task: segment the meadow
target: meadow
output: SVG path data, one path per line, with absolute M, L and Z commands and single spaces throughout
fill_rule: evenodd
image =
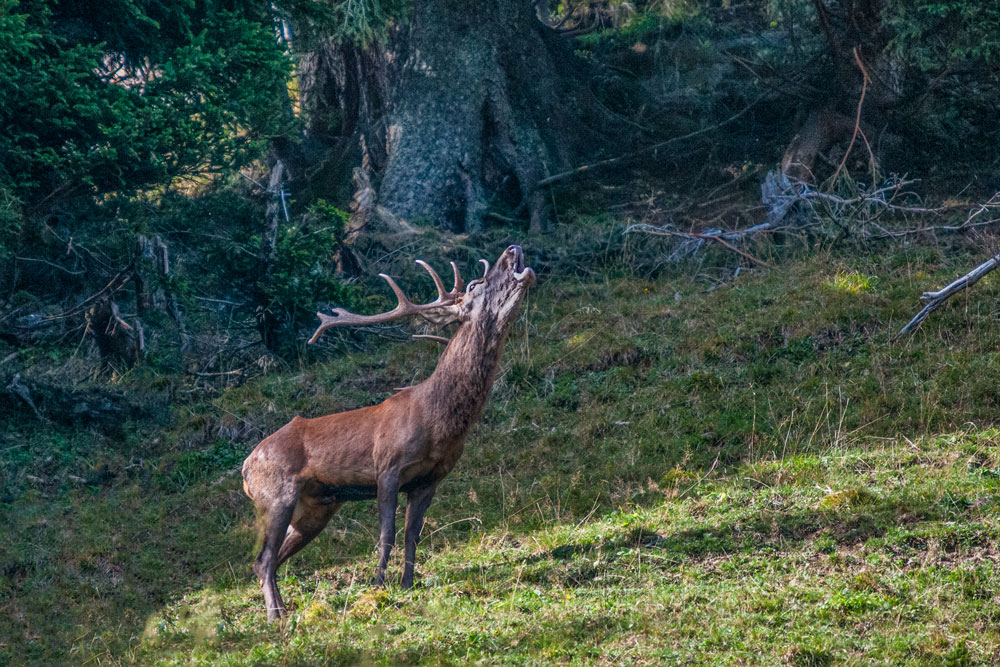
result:
M 565 271 L 565 258 L 539 240 L 525 250 L 539 258 L 540 277 L 508 342 L 501 373 L 484 416 L 428 512 L 414 590 L 398 589 L 401 556 L 394 554 L 387 589 L 372 588 L 377 524 L 373 502 L 348 504 L 313 544 L 283 567 L 278 578 L 291 613 L 285 622 L 269 626 L 250 566 L 256 538 L 251 503 L 243 496 L 237 467 L 258 440 L 296 414 L 311 416 L 370 404 L 428 375 L 438 352 L 433 342 L 394 342 L 363 334 L 347 353 L 313 356 L 263 369 L 242 381 L 170 375 L 145 367 L 115 379 L 122 391 L 147 397 L 153 407 L 113 431 L 27 419 L 9 420 L 0 456 L 5 482 L 0 529 L 0 662 L 34 664 L 607 664 L 991 664 L 1000 659 L 1000 576 L 995 565 L 999 532 L 1000 433 L 997 429 L 997 284 L 991 277 L 951 301 L 910 338 L 893 338 L 916 308 L 916 294 L 948 282 L 975 257 L 964 247 L 817 248 L 785 258 L 773 272 L 758 267 L 720 281 L 683 268 L 638 271 L 627 247 L 616 247 L 583 274 Z M 53 350 L 52 366 L 70 374 L 77 360 Z

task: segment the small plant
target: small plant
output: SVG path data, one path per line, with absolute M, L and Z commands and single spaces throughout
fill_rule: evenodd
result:
M 335 275 L 335 262 L 332 261 L 340 246 L 348 213 L 321 199 L 315 202 L 301 219 L 279 230 L 276 242 L 273 269 L 262 287 L 268 301 L 268 310 L 277 315 L 281 328 L 293 332 L 302 326 L 313 323 L 316 311 L 322 306 L 332 304 L 349 308 L 357 304 L 356 292 Z M 278 336 L 279 340 L 295 340 L 295 336 Z

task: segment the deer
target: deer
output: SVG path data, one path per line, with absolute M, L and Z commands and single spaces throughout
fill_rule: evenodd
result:
M 254 503 L 261 532 L 261 545 L 252 567 L 263 591 L 268 622 L 284 617 L 287 612 L 276 583 L 276 569 L 316 537 L 345 502 L 376 499 L 380 525 L 379 556 L 374 585 L 384 587 L 388 560 L 395 543 L 398 494 L 406 493 L 402 589 L 413 586 L 416 549 L 426 511 L 441 480 L 451 471 L 464 451 L 465 440 L 485 406 L 497 372 L 505 342 L 527 292 L 535 281 L 535 272 L 525 265 L 522 247 L 511 244 L 493 265 L 483 258 L 483 275 L 465 286 L 456 263 L 450 262 L 455 279 L 450 292 L 432 266 L 418 259 L 435 284 L 439 296 L 427 304 L 413 304 L 391 277 L 381 273 L 399 302 L 394 309 L 377 315 L 360 315 L 335 307 L 332 315 L 317 313 L 321 323 L 308 342 L 314 343 L 331 327 L 378 324 L 416 315 L 436 324 L 460 323 L 439 358 L 432 374 L 424 381 L 395 393 L 380 404 L 314 418 L 296 417 L 257 445 L 242 464 L 244 491 Z

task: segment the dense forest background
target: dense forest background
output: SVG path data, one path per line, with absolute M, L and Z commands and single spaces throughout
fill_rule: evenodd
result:
M 144 3 L 10 2 L 3 12 L 2 253 L 2 339 L 16 349 L 93 340 L 105 361 L 126 368 L 139 361 L 208 372 L 227 354 L 207 354 L 198 335 L 210 321 L 225 317 L 234 347 L 250 344 L 255 326 L 266 349 L 287 359 L 300 353 L 301 332 L 320 303 L 355 303 L 357 278 L 379 272 L 402 238 L 443 234 L 546 232 L 572 211 L 595 213 L 651 190 L 695 202 L 728 228 L 750 227 L 768 215 L 739 208 L 713 210 L 699 197 L 740 178 L 752 195 L 764 180 L 771 217 L 785 214 L 775 202 L 802 181 L 834 194 L 882 187 L 893 174 L 920 180 L 919 196 L 985 198 L 996 182 L 997 10 L 990 2 L 692 2 L 535 4 L 512 2 L 489 8 L 430 2 L 407 6 L 366 1 L 355 3 Z
M 476 504 L 478 525 L 512 537 L 511 556 L 520 558 L 530 529 L 578 540 L 571 528 L 598 511 L 616 536 L 583 540 L 564 556 L 662 546 L 669 558 L 691 557 L 646 514 L 662 486 L 670 503 L 745 492 L 735 471 L 769 462 L 795 442 L 820 457 L 815 433 L 828 431 L 836 448 L 858 444 L 849 437 L 935 439 L 969 422 L 986 429 L 995 422 L 994 370 L 995 287 L 988 279 L 927 339 L 893 337 L 919 307 L 917 297 L 996 255 L 1000 183 L 1000 5 L 968 0 L 497 0 L 163 1 L 0 0 L 0 508 L 9 518 L 0 552 L 0 609 L 14 621 L 0 632 L 0 660 L 182 661 L 204 649 L 208 660 L 266 661 L 286 649 L 298 658 L 407 660 L 499 652 L 519 630 L 482 644 L 464 628 L 418 648 L 333 649 L 293 630 L 251 630 L 249 574 L 224 574 L 252 550 L 251 518 L 231 473 L 253 445 L 287 418 L 367 405 L 428 374 L 436 352 L 401 326 L 338 332 L 307 348 L 317 311 L 334 305 L 371 313 L 392 304 L 375 274 L 397 275 L 417 297 L 433 295 L 412 260 L 468 266 L 520 241 L 541 280 L 477 442 L 482 450 L 441 510 L 453 520 Z M 856 467 L 825 473 L 844 483 L 822 520 L 783 518 L 743 536 L 739 517 L 721 516 L 728 532 L 702 526 L 689 535 L 709 553 L 743 552 L 779 522 L 798 545 L 832 554 L 852 511 L 864 506 L 882 530 L 853 525 L 844 544 L 879 538 L 903 515 L 944 523 L 966 520 L 934 504 L 945 491 L 969 512 L 986 511 L 966 479 L 927 480 L 926 506 L 851 486 Z M 938 624 L 911 644 L 880 647 L 882 658 L 995 659 L 996 637 L 975 643 L 963 619 L 950 635 Z M 342 591 L 348 569 L 334 570 L 338 592 L 315 603 L 346 610 L 336 635 L 365 645 L 365 623 L 402 602 Z M 831 630 L 829 643 L 740 645 L 797 664 L 826 664 L 857 652 L 856 641 Z M 585 624 L 547 635 L 526 655 L 594 659 Z M 997 612 L 997 574 L 977 570 L 968 608 L 953 607 L 955 618 Z M 563 461 L 502 446 L 501 423 L 553 430 L 524 437 L 532 448 L 582 451 Z M 566 496 L 525 526 L 511 524 L 505 484 L 517 484 L 512 502 L 531 504 L 565 485 Z M 995 496 L 994 434 L 970 438 L 983 498 Z M 835 603 L 874 619 L 907 597 L 872 584 L 865 597 Z M 184 597 L 214 586 L 228 591 L 211 623 L 175 629 L 201 602 Z M 456 541 L 478 550 L 464 526 L 443 532 L 436 581 L 458 581 L 446 551 Z M 345 551 L 364 569 L 366 534 L 316 548 Z M 502 572 L 469 599 L 509 596 L 510 573 Z M 663 421 L 640 426 L 632 400 Z M 956 459 L 924 451 L 918 455 L 944 469 Z M 343 518 L 345 531 L 371 519 L 359 511 Z M 631 630 L 616 616 L 619 639 L 652 630 Z M 627 450 L 628 472 L 606 468 Z M 801 474 L 803 489 L 819 488 L 819 477 Z M 570 424 L 587 409 L 598 422 Z M 732 644 L 703 644 L 725 656 Z

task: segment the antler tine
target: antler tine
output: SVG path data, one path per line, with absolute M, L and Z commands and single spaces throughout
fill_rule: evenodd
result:
M 438 301 L 444 301 L 448 299 L 448 293 L 440 277 L 428 263 L 423 260 L 416 260 L 416 262 L 424 268 L 430 275 L 435 284 L 439 294 Z
M 483 278 L 485 278 L 490 269 L 490 263 L 485 259 L 480 259 L 478 261 L 484 265 Z
M 387 282 L 397 298 L 398 302 L 397 308 L 404 305 L 412 306 L 412 303 L 391 276 L 384 273 L 378 273 L 379 277 L 383 278 Z M 336 311 L 342 309 L 334 309 Z
M 458 268 L 455 262 L 451 260 L 450 264 L 453 270 L 454 280 L 454 285 L 452 291 L 453 294 L 457 294 L 461 292 L 464 286 L 463 281 Z

